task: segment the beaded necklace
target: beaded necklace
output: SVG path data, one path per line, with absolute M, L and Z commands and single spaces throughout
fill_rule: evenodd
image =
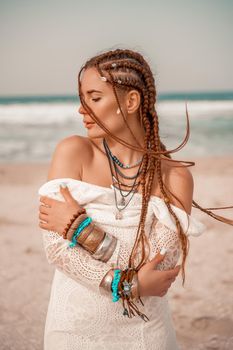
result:
M 116 172 L 121 176 L 126 179 L 136 179 L 134 178 L 138 176 L 138 171 L 135 175 L 131 176 L 128 176 L 122 173 L 118 167 L 116 166 L 120 166 L 121 168 L 128 169 L 133 168 L 142 163 L 143 157 L 141 158 L 140 162 L 138 162 L 132 165 L 127 165 L 127 166 L 123 164 L 123 163 L 119 161 L 117 157 L 113 155 L 112 154 L 107 143 L 105 139 L 103 139 L 103 143 L 106 153 L 109 159 L 111 157 L 112 162 L 114 166 Z M 141 169 L 140 172 L 139 174 L 141 174 Z
M 122 168 L 125 169 L 130 169 L 135 167 L 139 165 L 142 161 L 142 159 L 143 157 L 134 164 L 130 165 L 125 165 L 114 155 L 113 155 L 108 146 L 105 140 L 104 141 L 106 144 L 106 146 L 108 150 L 109 154 L 114 162 Z

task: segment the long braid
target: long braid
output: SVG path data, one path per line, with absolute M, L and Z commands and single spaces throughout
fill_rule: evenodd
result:
M 187 143 L 189 136 L 189 119 L 186 105 L 186 121 L 187 119 L 186 134 L 184 139 L 180 145 L 174 149 L 167 150 L 164 144 L 160 141 L 158 116 L 155 109 L 156 97 L 156 92 L 154 78 L 149 65 L 140 53 L 129 50 L 116 49 L 106 52 L 91 58 L 82 68 L 78 75 L 79 83 L 80 100 L 84 107 L 97 124 L 109 135 L 115 140 L 125 146 L 136 151 L 143 153 L 142 171 L 140 181 L 142 188 L 142 205 L 139 224 L 135 241 L 129 260 L 129 267 L 134 267 L 137 250 L 140 247 L 141 258 L 136 268 L 139 269 L 147 261 L 146 246 L 149 248 L 147 236 L 145 233 L 145 226 L 147 211 L 155 174 L 156 173 L 161 194 L 168 209 L 175 222 L 178 232 L 183 255 L 182 260 L 182 270 L 183 284 L 185 280 L 184 268 L 189 246 L 189 241 L 185 234 L 178 218 L 171 207 L 171 197 L 176 198 L 184 208 L 182 203 L 166 186 L 163 181 L 161 164 L 162 160 L 161 156 L 164 155 L 167 161 L 184 166 L 192 166 L 196 163 L 189 161 L 175 160 L 171 158 L 171 154 L 180 150 Z M 103 124 L 86 103 L 82 95 L 80 79 L 82 70 L 92 67 L 96 68 L 100 75 L 106 77 L 108 82 L 112 85 L 114 94 L 122 115 L 127 125 L 127 121 L 121 108 L 117 92 L 135 89 L 139 91 L 141 98 L 141 108 L 140 112 L 141 122 L 145 131 L 144 146 L 140 147 L 134 146 L 112 134 Z M 222 217 L 211 212 L 211 210 L 230 208 L 233 206 L 218 208 L 203 208 L 193 200 L 191 205 L 196 207 L 215 219 L 228 224 L 233 225 L 233 220 Z M 189 219 L 188 213 L 187 218 Z
M 140 221 L 138 231 L 139 240 L 143 249 L 145 242 L 149 246 L 147 237 L 145 233 L 145 223 L 149 200 L 153 182 L 154 174 L 153 168 L 151 166 L 151 158 L 154 155 L 148 155 L 144 164 L 141 181 L 142 187 L 142 195 L 143 199 L 142 204 L 142 209 Z M 142 120 L 144 127 L 145 133 L 146 131 L 144 143 L 145 148 L 149 148 L 150 146 L 151 133 L 152 127 L 151 129 L 151 124 L 147 116 L 148 102 L 148 97 L 145 89 L 143 89 L 144 97 L 142 109 Z M 150 164 L 148 181 L 146 187 L 146 171 L 148 163 Z M 144 256 L 142 253 L 142 258 L 140 263 L 137 267 L 138 270 L 144 262 Z M 132 253 L 138 249 L 137 240 L 136 240 Z M 133 263 L 134 255 L 131 253 L 130 260 L 130 267 Z M 146 77 L 145 78 L 145 82 L 147 86 L 147 84 Z M 128 64 L 132 67 L 132 63 Z M 149 255 L 149 250 L 148 253 Z

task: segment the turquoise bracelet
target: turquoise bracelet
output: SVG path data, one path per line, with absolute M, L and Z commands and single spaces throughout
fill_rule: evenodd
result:
M 69 247 L 73 248 L 73 247 L 77 245 L 77 237 L 80 235 L 84 228 L 86 228 L 92 221 L 93 220 L 89 217 L 87 217 L 84 221 L 83 220 L 75 231 L 73 236 L 72 239 L 71 244 L 70 242 Z
M 118 293 L 118 287 L 121 275 L 121 270 L 119 269 L 115 269 L 114 272 L 114 277 L 112 283 L 112 300 L 113 302 L 117 302 L 120 298 L 120 297 Z

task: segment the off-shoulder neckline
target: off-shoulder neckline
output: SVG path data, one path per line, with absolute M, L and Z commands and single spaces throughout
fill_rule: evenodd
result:
M 202 233 L 206 227 L 202 222 L 195 218 L 190 214 L 189 214 L 184 210 L 172 204 L 169 204 L 181 221 L 181 225 L 185 224 L 185 231 L 187 234 L 190 229 L 189 235 L 198 235 Z M 85 191 L 85 186 L 98 189 L 104 193 L 109 193 L 114 194 L 114 190 L 112 186 L 108 187 L 98 185 L 90 183 L 80 180 L 72 178 L 56 178 L 58 179 L 53 179 L 46 182 L 41 186 L 39 190 L 39 194 L 42 195 L 46 193 L 46 188 L 52 192 L 54 191 L 58 191 L 57 187 L 49 186 L 50 185 L 58 185 L 60 181 L 60 183 L 65 182 L 69 183 L 70 182 L 82 184 L 84 187 L 84 193 Z M 149 202 L 151 202 L 152 208 L 156 210 L 154 212 L 158 220 L 165 224 L 167 227 L 171 227 L 172 229 L 176 230 L 176 226 L 174 221 L 171 216 L 167 215 L 169 212 L 165 202 L 162 198 L 154 195 L 151 195 Z M 142 197 L 142 193 L 135 193 L 135 196 Z M 186 226 L 188 222 L 188 229 Z
M 68 177 L 70 178 L 58 178 L 47 181 L 45 184 L 48 184 L 53 182 L 72 181 L 80 183 L 104 190 L 112 193 L 113 189 L 113 187 L 112 185 L 109 187 L 102 186 L 90 183 L 85 181 L 72 178 Z M 160 198 L 160 197 L 155 195 L 151 195 L 150 198 L 150 200 L 155 200 L 153 201 L 162 202 L 164 205 L 165 203 L 164 199 Z M 178 207 L 173 204 L 169 204 L 173 207 L 181 211 L 190 217 L 191 217 L 191 214 L 189 214 L 184 210 Z M 141 197 L 142 195 L 142 194 L 138 192 L 134 195 Z M 127 192 L 123 190 L 122 192 Z
M 111 184 L 110 187 L 102 186 L 96 184 L 90 183 L 85 181 L 72 178 L 57 178 L 55 179 L 49 180 L 44 184 L 48 184 L 54 182 L 60 182 L 64 181 L 64 182 L 69 180 L 80 183 L 101 189 L 112 192 L 113 188 L 113 187 Z M 154 195 L 151 195 L 151 197 L 159 200 L 164 202 L 164 200 L 158 196 Z M 135 195 L 143 196 L 142 195 L 142 194 L 138 192 L 136 192 Z M 122 190 L 122 192 L 128 192 L 123 190 Z

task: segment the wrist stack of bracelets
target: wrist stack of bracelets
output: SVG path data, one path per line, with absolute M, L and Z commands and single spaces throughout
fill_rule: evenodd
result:
M 137 272 L 135 269 L 129 268 L 125 270 L 121 270 L 117 268 L 116 269 L 112 269 L 105 275 L 100 284 L 100 288 L 101 294 L 106 295 L 112 294 L 112 301 L 116 302 L 121 299 L 123 307 L 123 315 L 130 318 L 136 314 L 142 318 L 145 322 L 150 321 L 148 317 L 140 311 L 134 301 L 140 301 L 143 306 L 144 305 L 139 295 L 138 278 Z
M 71 241 L 68 247 L 72 248 L 76 246 L 77 244 L 81 246 L 91 254 L 93 258 L 106 262 L 110 259 L 117 245 L 117 238 L 107 233 L 93 223 L 91 218 L 86 215 L 86 211 L 84 208 L 80 208 L 80 210 L 75 214 L 67 225 L 62 234 L 63 238 Z M 149 320 L 146 315 L 140 312 L 134 301 L 140 301 L 143 306 L 144 305 L 139 295 L 137 272 L 134 268 L 129 268 L 125 270 L 121 270 L 117 268 L 109 270 L 102 280 L 99 287 L 100 287 L 101 294 L 112 294 L 112 301 L 116 302 L 121 299 L 123 306 L 123 315 L 130 317 L 135 316 L 135 313 L 141 317 L 145 322 Z
M 81 246 L 91 254 L 93 258 L 106 262 L 110 259 L 116 247 L 117 243 L 117 238 L 107 233 L 98 227 L 93 223 L 91 218 L 86 215 L 86 210 L 82 207 L 72 218 L 64 230 L 62 235 L 64 239 L 67 239 L 72 242 L 68 245 L 72 248 L 78 244 Z

